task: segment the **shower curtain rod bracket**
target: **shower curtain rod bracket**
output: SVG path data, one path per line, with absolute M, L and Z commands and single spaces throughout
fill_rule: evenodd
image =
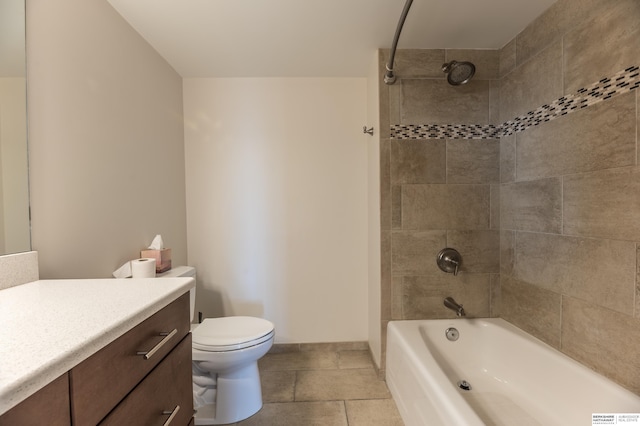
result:
M 393 71 L 395 54 L 400 35 L 405 21 L 410 8 L 412 4 L 413 0 L 406 0 L 406 2 L 400 17 L 394 37 L 390 53 L 389 61 L 386 65 L 386 72 L 383 80 L 385 84 L 389 85 L 394 84 L 397 79 Z

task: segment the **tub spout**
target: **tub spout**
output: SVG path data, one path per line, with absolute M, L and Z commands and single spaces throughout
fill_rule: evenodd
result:
M 454 311 L 458 317 L 462 317 L 467 315 L 466 314 L 463 308 L 463 304 L 459 304 L 451 297 L 446 297 L 444 300 L 444 306 Z

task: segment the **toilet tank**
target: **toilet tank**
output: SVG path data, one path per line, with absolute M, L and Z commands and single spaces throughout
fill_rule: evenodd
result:
M 185 277 L 191 277 L 196 278 L 196 271 L 194 267 L 188 266 L 178 266 L 173 268 L 166 272 L 157 274 L 157 278 Z M 190 291 L 190 319 L 192 322 L 196 319 L 194 318 L 195 312 L 195 305 L 196 287 L 193 287 Z

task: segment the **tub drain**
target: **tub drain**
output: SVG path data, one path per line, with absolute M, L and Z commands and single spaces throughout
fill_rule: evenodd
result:
M 470 383 L 465 380 L 462 380 L 457 383 L 457 386 L 461 389 L 466 391 L 470 391 L 472 388 Z
M 449 327 L 451 328 L 447 328 L 445 331 L 446 338 L 450 341 L 457 341 L 459 337 L 459 333 L 457 329 L 453 327 Z

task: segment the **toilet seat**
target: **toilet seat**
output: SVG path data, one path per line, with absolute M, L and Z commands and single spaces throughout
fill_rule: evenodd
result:
M 254 346 L 269 340 L 274 336 L 274 325 L 269 321 L 260 318 L 241 316 L 231 316 L 233 317 L 207 318 L 192 331 L 192 348 L 209 352 L 224 352 L 238 350 Z

